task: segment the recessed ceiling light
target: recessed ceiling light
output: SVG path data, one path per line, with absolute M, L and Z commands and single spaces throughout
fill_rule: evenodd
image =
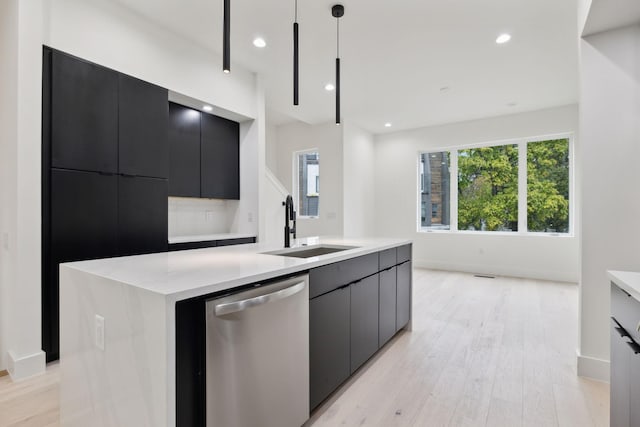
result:
M 264 48 L 266 45 L 266 41 L 262 38 L 258 37 L 253 40 L 253 44 L 254 46 L 260 48 Z
M 213 107 L 209 105 L 204 105 L 202 108 L 203 110 L 207 112 L 211 112 L 213 109 Z
M 500 34 L 496 39 L 496 43 L 498 44 L 502 44 L 506 43 L 511 40 L 511 35 L 506 33 L 502 33 L 504 34 Z
M 329 91 L 333 91 L 335 88 L 335 86 L 331 83 L 327 83 L 325 86 L 325 90 Z
M 392 126 L 392 125 L 393 124 L 388 122 L 383 125 L 388 128 Z

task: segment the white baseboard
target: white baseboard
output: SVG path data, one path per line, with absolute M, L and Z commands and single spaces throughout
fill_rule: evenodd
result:
M 8 351 L 8 365 L 7 370 L 13 381 L 18 381 L 45 372 L 46 362 L 46 357 L 44 352 L 42 351 L 29 355 L 21 357 L 16 357 L 12 351 Z
M 475 274 L 487 274 L 497 276 L 521 278 L 530 279 L 574 283 L 578 282 L 577 278 L 570 274 L 562 272 L 547 271 L 527 270 L 519 267 L 499 266 L 473 265 L 467 265 L 419 260 L 414 258 L 413 263 L 413 267 L 439 270 L 452 271 Z
M 576 350 L 577 356 L 577 372 L 579 376 L 585 377 L 605 382 L 610 382 L 610 361 L 586 356 L 580 354 L 579 350 Z

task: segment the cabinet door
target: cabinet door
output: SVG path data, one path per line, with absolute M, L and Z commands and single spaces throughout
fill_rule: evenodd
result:
M 183 197 L 200 197 L 200 128 L 201 112 L 173 103 L 169 103 L 169 130 L 168 134 L 170 155 L 169 168 L 169 195 Z
M 378 346 L 381 347 L 396 333 L 396 278 L 397 268 L 395 267 L 379 273 L 379 335 Z
M 58 359 L 59 351 L 59 263 L 64 262 L 117 256 L 117 177 L 113 175 L 108 176 L 97 173 L 53 169 L 51 173 L 51 246 L 50 259 L 43 262 L 49 262 L 49 275 L 43 283 L 43 345 L 49 361 Z
M 400 330 L 408 324 L 411 315 L 412 271 L 412 262 L 406 262 L 397 266 L 397 297 L 396 330 Z
M 201 161 L 201 196 L 206 198 L 239 199 L 239 123 L 208 114 L 202 114 Z
M 51 132 L 52 144 L 51 148 L 52 166 L 58 168 L 117 173 L 118 150 L 118 76 L 116 72 L 82 60 L 54 51 L 52 55 L 51 97 Z
M 615 321 L 611 321 L 612 325 L 610 337 L 611 341 L 611 361 L 610 370 L 611 374 L 610 395 L 610 423 L 611 427 L 630 427 L 629 418 L 630 409 L 629 405 L 630 401 L 629 389 L 630 385 L 629 376 L 629 368 L 630 358 L 632 353 L 627 344 L 626 332 L 617 325 Z
M 51 175 L 51 223 L 52 255 L 57 262 L 61 262 L 103 258 L 117 255 L 117 176 L 88 172 L 61 170 L 53 169 Z
M 119 172 L 123 174 L 151 177 L 168 178 L 169 170 L 168 121 L 168 91 L 163 88 L 125 75 L 119 74 Z
M 350 285 L 351 289 L 350 317 L 351 321 L 351 359 L 350 367 L 351 373 L 355 372 L 358 368 L 376 352 L 378 348 L 378 337 L 379 275 L 377 274 Z
M 310 334 L 310 408 L 315 408 L 350 375 L 350 332 L 349 328 L 350 288 L 346 287 L 312 299 L 309 303 Z
M 118 234 L 120 255 L 127 255 L 158 252 L 164 252 L 168 250 L 168 232 L 167 179 L 134 177 L 119 176 L 118 191 L 118 215 L 119 227 Z

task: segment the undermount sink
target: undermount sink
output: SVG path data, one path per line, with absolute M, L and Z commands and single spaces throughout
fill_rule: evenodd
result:
M 294 248 L 289 248 L 277 251 L 265 252 L 265 254 L 301 258 L 307 258 L 319 256 L 356 248 L 355 246 L 324 245 L 315 245 L 313 246 L 305 246 Z

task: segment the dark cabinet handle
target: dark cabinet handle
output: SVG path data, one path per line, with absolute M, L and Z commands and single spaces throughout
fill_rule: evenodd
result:
M 135 178 L 136 176 L 137 175 L 123 174 L 119 174 L 123 177 L 130 178 Z
M 114 173 L 104 172 L 98 172 L 99 175 L 106 176 L 112 176 L 116 175 Z
M 640 345 L 633 341 L 629 342 L 627 342 L 627 343 L 634 353 L 635 354 L 640 354 Z
M 626 330 L 624 328 L 620 327 L 615 327 L 615 329 L 621 337 L 630 337 L 630 336 Z

